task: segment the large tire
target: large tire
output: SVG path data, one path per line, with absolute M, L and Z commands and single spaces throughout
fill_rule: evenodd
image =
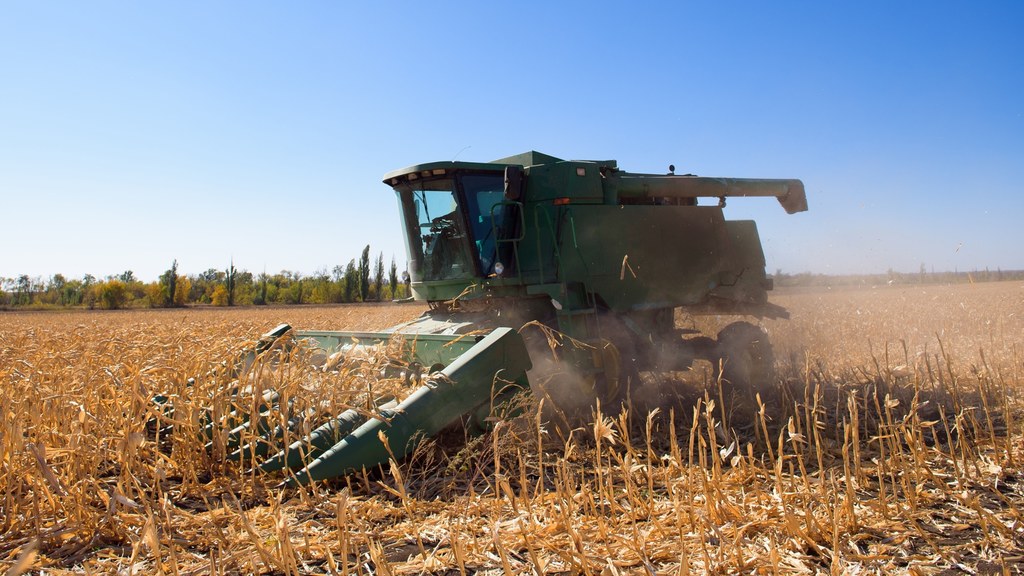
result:
M 639 372 L 636 367 L 636 353 L 634 344 L 627 339 L 617 338 L 615 342 L 607 340 L 603 340 L 600 345 L 600 353 L 603 360 L 604 372 L 597 376 L 595 387 L 596 396 L 601 402 L 603 412 L 607 415 L 617 415 L 624 407 L 628 410 L 632 390 L 639 386 Z
M 635 333 L 630 330 L 622 319 L 612 314 L 608 313 L 600 316 L 604 338 L 601 343 L 605 372 L 598 377 L 597 396 L 601 399 L 602 411 L 607 415 L 618 415 L 624 407 L 628 410 L 632 409 L 631 402 L 634 394 L 641 385 L 638 352 Z
M 766 331 L 748 322 L 741 321 L 730 324 L 721 330 L 717 337 L 717 360 L 714 367 L 714 377 L 716 382 L 721 381 L 724 400 L 730 413 L 730 425 L 744 427 L 753 423 L 753 419 L 759 410 L 756 395 L 760 393 L 763 402 L 767 404 L 770 398 L 767 392 L 772 389 L 775 379 L 773 350 Z
M 549 398 L 555 406 L 548 406 L 571 426 L 592 423 L 592 415 L 599 402 L 603 416 L 617 416 L 628 405 L 631 393 L 639 384 L 638 358 L 632 334 L 620 319 L 611 314 L 602 314 L 600 320 L 603 330 L 600 338 L 596 338 L 589 344 L 593 347 L 581 351 L 585 354 L 593 355 L 592 364 L 599 369 L 581 374 L 568 368 L 569 363 L 549 363 L 544 360 L 552 357 L 546 343 L 538 341 L 530 356 L 535 359 L 534 372 L 542 372 L 545 364 L 562 373 L 552 379 L 539 374 L 536 379 L 531 375 L 531 385 L 540 388 L 540 396 Z

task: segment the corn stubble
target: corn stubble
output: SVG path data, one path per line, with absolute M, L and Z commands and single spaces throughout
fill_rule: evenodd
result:
M 286 314 L 293 325 L 328 328 L 379 329 L 421 312 L 409 307 L 9 315 L 0 317 L 0 568 L 12 575 L 39 568 L 51 573 L 275 574 L 554 573 L 592 574 L 807 573 L 1016 573 L 1024 563 L 1021 402 L 1024 331 L 1024 285 L 1007 283 L 975 286 L 892 288 L 777 294 L 775 300 L 791 309 L 793 320 L 766 323 L 776 349 L 778 377 L 752 418 L 729 417 L 706 365 L 664 385 L 697 388 L 649 414 L 605 414 L 572 431 L 543 424 L 536 406 L 482 436 L 468 437 L 458 429 L 422 444 L 411 458 L 340 480 L 299 489 L 275 489 L 282 476 L 252 473 L 247 462 L 225 461 L 230 447 L 225 425 L 205 437 L 205 421 L 230 419 L 232 409 L 258 410 L 264 389 L 278 390 L 281 409 L 268 411 L 268 421 L 354 407 L 373 413 L 373 398 L 401 393 L 402 381 L 380 376 L 387 352 L 322 371 L 305 362 L 260 365 L 238 383 L 239 397 L 227 395 L 232 378 L 222 361 Z M 171 397 L 175 410 L 158 423 L 151 398 L 161 392 Z M 679 317 L 679 323 L 714 333 L 716 319 Z

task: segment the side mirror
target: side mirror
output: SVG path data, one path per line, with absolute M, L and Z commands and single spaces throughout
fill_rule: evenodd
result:
M 506 166 L 504 174 L 504 195 L 507 200 L 514 201 L 519 200 L 522 194 L 524 179 L 523 169 L 518 166 Z

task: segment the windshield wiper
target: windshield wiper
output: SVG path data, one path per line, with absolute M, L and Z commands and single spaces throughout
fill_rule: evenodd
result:
M 414 196 L 418 194 L 423 207 L 424 213 L 426 217 L 426 222 L 430 222 L 431 220 L 429 213 L 429 207 L 425 195 L 425 191 L 421 190 L 418 192 L 414 190 Z

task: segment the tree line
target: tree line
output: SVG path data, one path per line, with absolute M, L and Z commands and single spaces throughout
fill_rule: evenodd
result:
M 985 282 L 1018 281 L 1024 280 L 1024 270 L 991 270 L 987 268 L 982 270 L 942 272 L 928 271 L 923 263 L 918 272 L 901 272 L 890 269 L 882 274 L 856 274 L 838 275 L 814 274 L 810 272 L 784 273 L 780 268 L 771 276 L 776 287 L 874 286 L 881 285 L 942 284 L 956 284 Z
M 88 274 L 79 279 L 66 277 L 59 273 L 46 278 L 23 275 L 10 278 L 0 277 L 0 308 L 47 308 L 82 307 L 92 309 L 114 309 L 146 307 L 165 308 L 196 305 L 231 306 L 277 304 L 315 304 L 381 301 L 404 298 L 409 295 L 408 286 L 400 281 L 394 257 L 386 271 L 382 252 L 371 264 L 370 248 L 367 244 L 358 259 L 352 259 L 344 266 L 338 265 L 329 271 L 325 268 L 308 275 L 286 270 L 273 274 L 251 272 L 237 269 L 232 262 L 223 270 L 212 268 L 197 274 L 188 275 L 179 273 L 177 260 L 155 281 L 146 283 L 138 279 L 131 270 L 100 279 Z

